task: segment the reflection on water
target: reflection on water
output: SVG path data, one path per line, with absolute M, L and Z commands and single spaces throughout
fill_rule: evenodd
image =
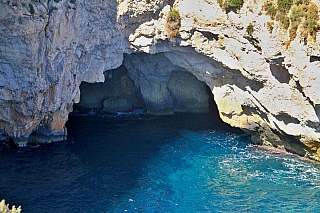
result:
M 67 142 L 51 144 L 34 148 L 30 147 L 12 150 L 2 149 L 1 154 L 0 197 L 11 203 L 23 206 L 23 212 L 190 212 L 320 212 L 319 200 L 320 196 L 320 171 L 319 167 L 290 155 L 286 156 L 268 153 L 255 149 L 249 145 L 249 137 L 241 132 L 227 127 L 206 114 L 186 114 L 156 117 L 141 114 L 137 115 L 124 115 L 104 117 L 71 117 L 69 124 L 69 138 Z

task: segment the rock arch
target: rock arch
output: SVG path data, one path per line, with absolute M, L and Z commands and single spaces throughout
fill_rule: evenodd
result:
M 144 53 L 138 53 L 134 54 L 125 54 L 123 65 L 113 70 L 104 71 L 105 79 L 104 83 L 90 83 L 82 82 L 80 88 L 81 92 L 79 104 L 76 104 L 76 108 L 82 107 L 94 109 L 98 111 L 110 112 L 119 111 L 130 111 L 139 108 L 145 108 L 149 114 L 156 114 L 158 115 L 171 114 L 178 112 L 186 112 L 205 113 L 210 111 L 210 103 L 214 102 L 212 93 L 207 84 L 203 80 L 198 78 L 191 72 L 180 66 L 174 64 L 166 57 L 164 53 L 160 53 L 151 55 Z

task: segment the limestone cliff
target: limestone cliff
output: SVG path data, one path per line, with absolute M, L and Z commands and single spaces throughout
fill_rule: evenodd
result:
M 320 160 L 320 96 L 318 92 L 320 88 L 320 46 L 320 33 L 300 30 L 306 26 L 302 22 L 293 28 L 287 29 L 285 23 L 272 17 L 266 8 L 266 0 L 247 0 L 239 7 L 221 8 L 223 1 L 209 0 L 178 0 L 174 1 L 146 0 L 137 1 L 127 0 L 122 1 L 102 0 L 65 0 L 43 1 L 11 0 L 0 3 L 0 121 L 0 131 L 3 139 L 10 137 L 22 146 L 28 141 L 51 141 L 63 139 L 66 134 L 65 123 L 74 103 L 80 102 L 80 82 L 104 82 L 106 71 L 116 68 L 123 64 L 149 112 L 154 113 L 162 112 L 169 113 L 186 105 L 200 109 L 204 102 L 205 97 L 197 98 L 196 91 L 202 91 L 200 83 L 187 93 L 193 98 L 185 97 L 184 101 L 180 101 L 179 97 L 183 92 L 178 90 L 176 79 L 188 72 L 209 86 L 219 110 L 220 116 L 226 123 L 238 127 L 251 134 L 253 143 L 271 145 L 315 159 Z M 168 16 L 173 7 L 179 13 L 179 22 L 170 26 Z M 313 4 L 319 7 L 320 2 L 315 0 L 307 3 Z M 291 17 L 287 19 L 292 27 L 295 20 Z M 190 77 L 180 77 L 188 82 Z

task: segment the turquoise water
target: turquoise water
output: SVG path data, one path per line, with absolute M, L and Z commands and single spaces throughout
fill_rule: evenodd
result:
M 257 149 L 249 144 L 249 137 L 240 131 L 230 128 L 208 114 L 181 114 L 169 116 L 125 115 L 113 116 L 71 117 L 68 126 L 69 137 L 66 142 L 15 149 L 2 145 L 0 153 L 1 162 L 0 179 L 0 198 L 4 198 L 11 204 L 22 205 L 23 212 L 184 212 L 320 212 L 320 167 L 290 155 L 271 154 Z

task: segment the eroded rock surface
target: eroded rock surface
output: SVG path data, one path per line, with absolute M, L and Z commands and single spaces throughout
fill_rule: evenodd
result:
M 175 112 L 200 112 L 204 113 L 209 111 L 209 96 L 206 90 L 206 84 L 200 81 L 193 75 L 182 67 L 174 65 L 163 53 L 160 53 L 151 55 L 143 53 L 135 54 L 126 55 L 124 62 L 124 64 L 127 68 L 131 77 L 136 84 L 136 86 L 139 91 L 149 113 L 156 114 L 171 114 Z
M 172 46 L 168 45 L 165 35 L 164 26 L 169 7 L 163 9 L 158 18 L 142 24 L 134 33 L 128 36 L 134 50 L 149 53 L 163 52 L 170 62 L 194 74 L 199 80 L 203 81 L 211 88 L 222 119 L 233 126 L 239 127 L 252 135 L 253 142 L 259 144 L 270 145 L 319 160 L 319 120 L 317 88 L 320 82 L 320 64 L 316 59 L 319 54 L 319 33 L 315 41 L 310 38 L 306 41 L 298 37 L 289 42 L 289 33 L 282 28 L 280 24 L 273 20 L 262 10 L 264 2 L 260 0 L 257 5 L 252 1 L 247 1 L 238 13 L 231 12 L 227 13 L 220 8 L 216 1 L 199 1 L 183 0 L 175 2 L 174 7 L 180 11 L 181 21 L 180 35 Z M 246 28 L 249 24 L 253 24 L 253 32 L 249 35 Z M 267 26 L 267 22 L 272 22 L 274 27 L 271 33 Z
M 0 48 L 1 52 L 0 57 L 0 131 L 3 138 L 12 137 L 19 145 L 23 145 L 27 142 L 36 140 L 29 135 L 41 135 L 47 137 L 43 141 L 60 140 L 66 136 L 65 124 L 74 102 L 78 102 L 80 95 L 79 86 L 82 81 L 91 82 L 100 82 L 104 81 L 103 71 L 115 68 L 121 65 L 123 57 L 122 50 L 122 40 L 117 21 L 117 1 L 22 1 L 0 1 L 0 27 L 1 31 Z
M 299 34 L 290 42 L 289 30 L 285 30 L 277 21 L 271 19 L 263 9 L 264 1 L 247 0 L 239 11 L 225 12 L 215 0 L 137 1 L 128 0 L 120 1 L 67 0 L 53 1 L 12 1 L 0 2 L 0 131 L 3 138 L 10 137 L 22 145 L 27 141 L 36 140 L 36 135 L 51 136 L 66 136 L 66 131 L 64 125 L 73 104 L 79 102 L 81 82 L 93 83 L 106 81 L 104 73 L 123 64 L 127 69 L 135 88 L 150 113 L 163 114 L 179 111 L 205 111 L 206 93 L 203 97 L 197 96 L 206 84 L 213 93 L 222 119 L 231 125 L 242 129 L 251 134 L 254 143 L 274 146 L 318 160 L 320 156 L 320 94 L 320 65 L 319 32 L 315 38 L 303 39 Z M 167 14 L 173 6 L 178 10 L 181 18 L 181 26 L 177 37 L 169 41 L 165 27 Z M 103 99 L 102 107 L 126 106 L 124 99 L 111 99 Z M 179 81 L 180 77 L 191 84 L 193 89 L 188 92 L 189 96 L 185 97 L 183 91 L 187 91 L 188 87 Z M 254 30 L 248 34 L 247 29 L 250 24 Z M 319 7 L 319 1 L 312 1 Z

